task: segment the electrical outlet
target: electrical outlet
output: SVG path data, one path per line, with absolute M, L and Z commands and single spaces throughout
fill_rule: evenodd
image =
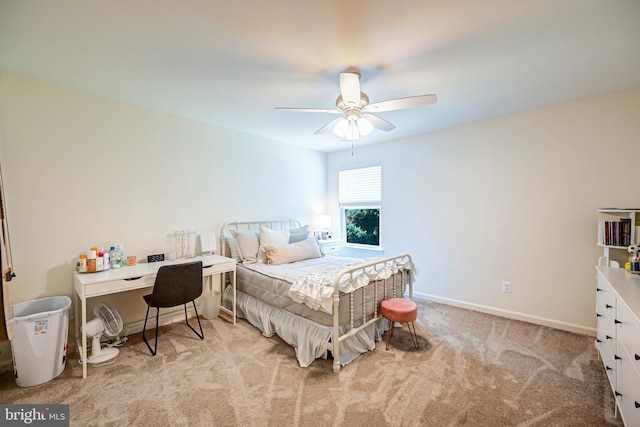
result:
M 507 293 L 511 293 L 511 282 L 503 281 L 502 284 L 502 292 Z

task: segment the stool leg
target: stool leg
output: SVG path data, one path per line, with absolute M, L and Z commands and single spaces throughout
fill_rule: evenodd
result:
M 417 335 L 415 327 L 414 322 L 409 322 L 407 323 L 411 338 L 414 345 L 416 349 L 419 349 L 419 345 L 417 337 Z M 413 332 L 412 330 L 413 327 Z
M 395 329 L 394 322 L 390 322 L 390 329 L 387 333 L 387 339 L 386 346 L 386 350 L 388 350 L 390 346 L 390 342 L 393 335 L 394 329 Z

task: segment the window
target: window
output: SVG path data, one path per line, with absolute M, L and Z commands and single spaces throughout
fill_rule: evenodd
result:
M 343 170 L 339 171 L 339 201 L 341 212 L 341 218 L 342 231 L 347 244 L 373 248 L 380 248 L 380 219 L 381 197 L 381 165 L 370 165 L 363 167 Z

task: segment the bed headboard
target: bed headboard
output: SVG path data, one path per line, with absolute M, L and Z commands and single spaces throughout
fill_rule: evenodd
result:
M 231 237 L 230 230 L 234 229 L 245 230 L 254 230 L 259 232 L 261 226 L 267 227 L 273 230 L 292 229 L 301 227 L 301 224 L 297 219 L 285 218 L 283 219 L 259 220 L 238 220 L 227 222 L 221 227 L 219 235 L 220 237 L 220 246 L 221 250 L 220 254 L 223 256 L 229 256 L 228 247 L 226 241 L 227 237 Z

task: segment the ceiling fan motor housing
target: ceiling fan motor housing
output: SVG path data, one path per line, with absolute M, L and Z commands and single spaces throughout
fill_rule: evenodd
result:
M 349 110 L 361 110 L 369 104 L 369 98 L 365 93 L 361 92 L 360 102 L 358 104 L 352 105 L 345 103 L 341 94 L 336 100 L 336 107 L 341 111 L 345 112 L 345 113 Z

